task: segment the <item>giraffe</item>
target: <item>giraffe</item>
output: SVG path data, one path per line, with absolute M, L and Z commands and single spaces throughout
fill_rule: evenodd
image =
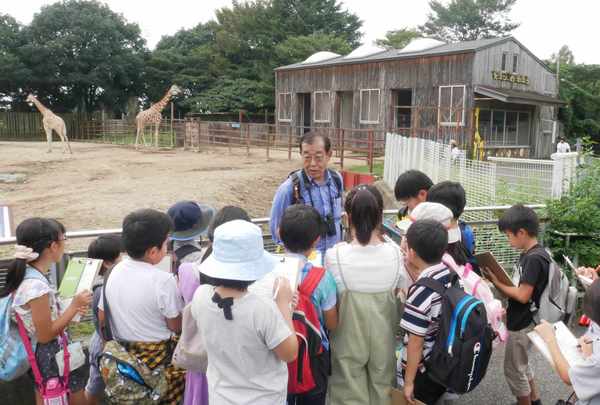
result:
M 33 94 L 29 94 L 25 100 L 29 103 L 33 103 L 37 108 L 43 117 L 42 122 L 44 130 L 46 134 L 48 148 L 47 152 L 50 153 L 52 150 L 52 131 L 54 131 L 58 134 L 63 146 L 63 154 L 67 151 L 72 155 L 72 152 L 67 135 L 66 125 L 63 119 L 55 114 L 41 103 Z
M 168 103 L 171 97 L 181 93 L 181 89 L 176 85 L 172 85 L 161 100 L 147 109 L 139 113 L 136 117 L 137 130 L 135 144 L 135 148 L 138 149 L 138 145 L 141 137 L 142 142 L 144 142 L 144 129 L 147 123 L 154 124 L 155 146 L 158 147 L 158 133 L 160 124 L 162 117 L 161 112 Z

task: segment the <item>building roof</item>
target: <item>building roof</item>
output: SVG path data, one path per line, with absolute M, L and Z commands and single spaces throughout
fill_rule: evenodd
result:
M 529 53 L 539 62 L 546 67 L 544 63 L 513 37 L 508 37 L 496 38 L 440 44 L 440 45 L 414 52 L 402 52 L 402 50 L 394 49 L 386 50 L 361 57 L 355 58 L 349 58 L 346 56 L 341 56 L 314 63 L 304 63 L 302 62 L 276 68 L 275 71 L 325 67 L 349 64 L 353 64 L 395 60 L 412 59 L 420 57 L 438 56 L 473 52 L 511 40 L 515 42 Z
M 475 92 L 485 96 L 493 98 L 506 103 L 526 104 L 537 105 L 563 105 L 567 103 L 552 96 L 542 95 L 538 93 L 509 89 L 497 88 L 489 86 L 476 85 L 474 89 Z

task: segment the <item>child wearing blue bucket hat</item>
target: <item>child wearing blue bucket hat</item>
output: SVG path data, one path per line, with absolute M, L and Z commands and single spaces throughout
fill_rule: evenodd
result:
M 210 285 L 204 284 L 197 289 L 191 304 L 191 313 L 198 323 L 208 357 L 207 377 L 209 392 L 209 404 L 286 404 L 288 372 L 286 363 L 296 359 L 298 347 L 292 324 L 292 293 L 288 280 L 278 279 L 276 289 L 277 293 L 274 300 L 261 297 L 247 290 L 249 285 L 275 269 L 277 259 L 264 250 L 262 232 L 258 226 L 243 220 L 234 220 L 215 228 L 212 254 L 203 262 L 194 266 Z

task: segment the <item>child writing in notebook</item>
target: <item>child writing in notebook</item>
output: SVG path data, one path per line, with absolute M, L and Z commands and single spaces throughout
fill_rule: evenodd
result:
M 590 405 L 600 403 L 600 386 L 598 382 L 600 374 L 600 281 L 595 280 L 585 294 L 583 302 L 583 313 L 590 318 L 592 322 L 587 332 L 578 340 L 585 362 L 581 364 L 570 366 L 560 350 L 553 326 L 544 320 L 534 329 L 547 344 L 559 377 L 567 384 L 572 386 L 577 397 L 576 405 Z
M 35 349 L 35 360 L 40 371 L 43 385 L 50 379 L 59 376 L 59 368 L 54 356 L 62 349 L 62 343 L 59 338 L 76 314 L 84 314 L 89 306 L 92 299 L 91 291 L 84 291 L 75 296 L 67 308 L 59 308 L 56 292 L 47 279 L 51 266 L 61 260 L 64 252 L 66 239 L 64 226 L 56 220 L 41 218 L 29 218 L 20 223 L 16 230 L 17 244 L 15 248 L 15 258 L 9 266 L 5 288 L 0 293 L 0 298 L 14 293 L 13 309 L 22 320 L 30 340 L 37 342 Z M 70 370 L 68 386 L 70 391 L 69 400 L 70 405 L 86 404 L 83 390 L 86 382 L 84 367 Z M 41 404 L 41 394 L 36 390 L 36 403 Z

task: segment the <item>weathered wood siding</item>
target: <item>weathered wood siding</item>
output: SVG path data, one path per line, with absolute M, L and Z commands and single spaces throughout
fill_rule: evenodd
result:
M 511 40 L 477 51 L 474 57 L 473 70 L 473 83 L 495 87 L 540 93 L 541 94 L 556 95 L 556 80 L 554 75 L 525 49 L 515 42 Z M 492 79 L 492 71 L 502 71 L 502 56 L 505 51 L 508 55 L 506 69 L 507 72 L 512 72 L 513 64 L 512 54 L 518 54 L 518 65 L 516 74 L 525 75 L 529 77 L 529 85 L 514 83 L 508 81 L 500 81 Z
M 301 125 L 298 114 L 300 110 L 298 93 L 313 93 L 317 91 L 331 91 L 331 119 L 328 124 L 314 123 L 315 100 L 313 95 L 311 102 L 311 126 L 336 126 L 339 118 L 339 92 L 353 92 L 353 105 L 352 124 L 353 128 L 390 128 L 393 124 L 393 108 L 392 89 L 413 89 L 413 105 L 433 107 L 438 105 L 439 85 L 466 85 L 466 112 L 473 108 L 473 91 L 472 82 L 473 52 L 455 55 L 431 57 L 423 57 L 407 60 L 400 60 L 281 71 L 276 72 L 276 93 L 292 92 L 292 125 Z M 360 89 L 380 89 L 379 124 L 360 124 Z M 469 125 L 471 118 L 469 113 L 466 124 Z

